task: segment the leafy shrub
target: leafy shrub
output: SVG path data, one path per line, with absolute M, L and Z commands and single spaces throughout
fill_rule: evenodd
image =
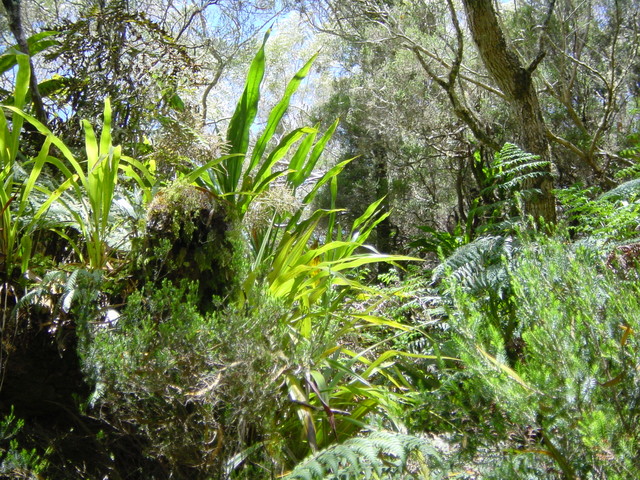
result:
M 95 391 L 89 402 L 93 405 L 108 405 L 111 419 L 123 432 L 140 436 L 147 447 L 148 455 L 164 460 L 177 478 L 207 478 L 224 470 L 233 455 L 264 438 L 287 399 L 278 394 L 282 380 L 277 373 L 285 361 L 280 353 L 286 330 L 276 320 L 282 313 L 279 306 L 266 300 L 262 305 L 255 305 L 251 313 L 227 311 L 218 315 L 203 316 L 197 309 L 197 287 L 192 284 L 172 285 L 166 281 L 161 288 L 149 287 L 131 295 L 117 323 L 95 327 L 83 341 L 83 363 L 86 374 L 95 383 Z
M 16 437 L 24 425 L 24 420 L 16 418 L 12 409 L 9 414 L 0 419 L 0 477 L 4 478 L 25 479 L 34 479 L 41 478 L 40 474 L 46 469 L 48 462 L 46 455 L 49 451 L 45 452 L 44 456 L 39 455 L 35 449 L 28 450 L 20 446 Z
M 636 445 L 640 439 L 640 374 L 637 361 L 640 344 L 635 333 L 639 329 L 640 307 L 638 285 L 618 278 L 600 260 L 599 252 L 584 246 L 573 246 L 557 240 L 541 241 L 526 245 L 517 262 L 509 267 L 515 323 L 510 346 L 505 341 L 504 318 L 494 318 L 481 302 L 460 287 L 456 287 L 450 321 L 457 354 L 465 368 L 457 377 L 456 382 L 464 381 L 464 389 L 449 382 L 444 386 L 462 398 L 457 402 L 469 404 L 469 398 L 475 398 L 472 413 L 476 423 L 484 413 L 489 428 L 478 443 L 490 451 L 500 450 L 508 452 L 508 469 L 501 460 L 490 467 L 531 474 L 532 464 L 547 465 L 533 478 L 629 478 L 640 466 Z

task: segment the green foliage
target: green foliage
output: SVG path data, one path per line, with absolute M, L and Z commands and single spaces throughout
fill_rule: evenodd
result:
M 471 294 L 480 298 L 484 296 L 503 299 L 507 297 L 510 292 L 509 277 L 507 266 L 514 258 L 518 250 L 518 240 L 512 236 L 482 236 L 469 243 L 458 248 L 440 263 L 433 271 L 433 280 L 436 282 L 446 277 L 453 280 Z
M 15 417 L 12 406 L 9 414 L 0 419 L 0 476 L 7 478 L 38 479 L 48 466 L 48 461 L 45 457 L 51 451 L 47 451 L 43 457 L 34 449 L 29 450 L 21 447 L 16 437 L 24 427 L 24 420 Z
M 494 162 L 489 168 L 485 168 L 486 181 L 488 185 L 481 193 L 482 197 L 493 196 L 495 201 L 489 204 L 479 204 L 468 213 L 470 217 L 486 217 L 480 230 L 497 232 L 512 231 L 523 212 L 522 203 L 541 193 L 540 190 L 532 187 L 541 178 L 549 175 L 549 162 L 540 160 L 540 156 L 527 153 L 512 143 L 505 143 L 500 152 L 496 152 Z
M 386 432 L 374 432 L 365 437 L 356 437 L 339 444 L 333 445 L 316 453 L 296 466 L 294 470 L 283 478 L 287 480 L 307 480 L 390 479 L 445 478 L 446 470 L 440 454 L 426 440 L 411 436 Z
M 291 98 L 309 72 L 316 57 L 315 55 L 296 73 L 287 86 L 281 99 L 270 113 L 264 129 L 249 154 L 250 135 L 256 118 L 260 96 L 260 88 L 264 77 L 266 62 L 264 50 L 270 32 L 266 33 L 262 45 L 252 62 L 247 75 L 244 90 L 228 127 L 227 136 L 228 153 L 217 162 L 201 168 L 190 174 L 189 178 L 196 178 L 218 195 L 224 195 L 226 200 L 232 204 L 238 219 L 242 218 L 255 198 L 270 187 L 280 177 L 287 176 L 287 185 L 295 191 L 299 187 L 309 178 L 337 124 L 333 125 L 324 135 L 317 139 L 319 132 L 317 128 L 301 127 L 287 134 L 267 153 L 267 149 L 274 137 L 288 108 Z M 276 167 L 288 157 L 288 165 L 273 173 Z M 324 183 L 332 176 L 326 176 L 317 183 Z M 290 153 L 296 143 L 299 143 L 297 149 Z
M 616 242 L 632 239 L 638 236 L 638 216 L 640 205 L 638 193 L 639 183 L 638 179 L 625 182 L 609 191 L 599 195 L 597 187 L 585 188 L 578 184 L 563 190 L 557 191 L 557 197 L 564 206 L 569 225 L 570 231 L 578 235 L 591 237 L 602 241 L 609 240 Z
M 159 285 L 165 279 L 178 283 L 185 278 L 199 283 L 201 301 L 203 306 L 210 303 L 214 295 L 221 298 L 230 295 L 236 295 L 235 291 L 244 276 L 242 262 L 237 261 L 247 250 L 235 237 L 239 236 L 228 205 L 210 191 L 180 180 L 159 189 L 147 209 L 146 226 L 137 251 L 136 272 L 145 281 L 151 281 Z
M 54 165 L 64 180 L 52 195 L 44 186 L 33 187 L 51 203 L 64 206 L 81 234 L 79 242 L 59 231 L 89 269 L 50 273 L 23 300 L 21 305 L 48 306 L 50 315 L 74 319 L 84 371 L 95 388 L 88 407 L 109 406 L 110 421 L 116 430 L 129 434 L 132 425 L 149 456 L 163 460 L 177 477 L 210 476 L 223 471 L 236 474 L 248 458 L 272 463 L 270 470 L 280 472 L 311 452 L 351 437 L 366 426 L 368 416 L 401 418 L 399 392 L 411 387 L 395 367 L 399 359 L 425 357 L 383 347 L 373 335 L 373 345 L 362 345 L 358 334 L 367 329 L 407 329 L 402 324 L 373 315 L 359 304 L 374 292 L 358 280 L 357 269 L 374 262 L 410 259 L 382 254 L 365 245 L 374 228 L 387 217 L 379 211 L 382 200 L 373 203 L 347 228 L 338 222 L 338 209 L 319 210 L 307 216 L 304 210 L 322 186 L 329 183 L 334 200 L 338 176 L 348 161 L 340 163 L 309 183 L 311 175 L 337 123 L 321 136 L 316 129 L 301 128 L 286 136 L 269 154 L 265 154 L 295 89 L 311 66 L 310 60 L 290 83 L 248 160 L 247 168 L 237 161 L 248 154 L 247 140 L 255 114 L 241 101 L 228 133 L 241 147 L 203 165 L 154 196 L 147 221 L 170 235 L 146 246 L 162 259 L 177 248 L 176 256 L 152 277 L 157 282 L 129 295 L 120 318 L 109 308 L 103 274 L 112 261 L 113 207 L 120 171 L 137 181 L 146 199 L 155 179 L 143 164 L 122 156 L 120 147 L 113 146 L 110 102 L 105 103 L 103 127 L 99 139 L 88 122 L 84 122 L 86 161 L 79 159 L 64 142 L 34 118 L 14 106 L 7 108 L 19 122 L 28 121 L 45 139 L 40 159 Z M 211 248 L 223 263 L 239 260 L 224 249 L 230 225 L 261 200 L 267 209 L 266 222 L 246 226 L 251 244 L 249 278 L 229 278 L 215 274 L 197 276 L 200 289 L 221 281 L 236 289 L 242 279 L 242 300 L 225 305 L 218 299 L 214 314 L 205 314 L 194 284 L 188 285 L 179 279 L 190 279 L 189 270 L 211 271 Z M 258 54 L 249 75 L 245 101 L 256 102 L 265 60 Z M 304 199 L 294 208 L 279 209 L 276 202 L 265 200 L 281 186 Z M 271 173 L 288 154 L 288 168 Z M 269 455 L 255 450 L 260 443 L 269 449 Z M 49 146 L 55 146 L 60 158 L 49 155 Z M 220 238 L 209 235 L 217 228 L 222 233 Z M 195 249 L 182 248 L 189 240 Z M 240 297 L 234 290 L 228 298 Z M 50 332 L 60 327 L 55 321 Z
M 96 119 L 101 115 L 105 98 L 111 98 L 115 144 L 121 144 L 135 155 L 139 155 L 144 139 L 158 129 L 158 123 L 181 109 L 183 102 L 178 91 L 187 76 L 197 75 L 198 67 L 182 41 L 178 42 L 165 22 L 155 21 L 152 11 L 155 7 L 129 4 L 120 0 L 107 0 L 98 6 L 90 2 L 82 2 L 69 6 L 69 10 L 63 14 L 54 8 L 46 15 L 48 6 L 44 6 L 39 16 L 45 15 L 47 24 L 58 30 L 57 43 L 46 51 L 41 66 L 53 73 L 52 78 L 61 87 L 49 99 L 48 106 L 54 118 L 58 112 L 65 112 L 55 120 L 56 131 L 74 151 L 84 143 L 84 129 L 80 119 Z
M 41 208 L 49 206 L 53 201 L 58 200 L 64 205 L 74 221 L 74 226 L 82 233 L 85 249 L 67 237 L 77 254 L 92 269 L 104 269 L 110 259 L 108 238 L 114 227 L 112 212 L 114 196 L 120 170 L 133 177 L 141 188 L 149 188 L 149 182 L 153 182 L 153 176 L 142 163 L 121 155 L 121 147 L 112 145 L 110 101 L 106 99 L 104 111 L 103 126 L 99 141 L 96 137 L 93 129 L 88 121 L 84 120 L 86 161 L 78 160 L 64 142 L 39 121 L 15 107 L 5 107 L 15 116 L 27 121 L 45 137 L 44 144 L 41 155 L 63 173 L 65 180 L 53 193 L 49 193 L 49 199 Z M 46 155 L 51 144 L 62 154 L 63 160 Z M 70 188 L 76 198 L 70 202 L 65 202 L 61 194 Z M 40 188 L 44 193 L 48 193 L 46 189 Z M 134 169 L 141 171 L 139 175 Z
M 428 226 L 419 226 L 418 228 L 427 235 L 419 238 L 410 243 L 409 246 L 423 252 L 427 252 L 436 253 L 442 256 L 449 256 L 461 246 L 469 242 L 469 235 L 463 235 L 460 226 L 458 225 L 455 232 L 451 233 L 445 231 L 441 231 Z
M 452 233 L 440 231 L 428 226 L 417 227 L 428 235 L 415 239 L 410 246 L 425 252 L 431 252 L 449 258 L 435 270 L 435 277 L 439 278 L 447 268 L 462 269 L 456 276 L 471 278 L 481 263 L 493 264 L 502 255 L 491 245 L 522 227 L 523 201 L 539 194 L 539 190 L 531 187 L 534 182 L 548 175 L 549 162 L 541 161 L 539 156 L 528 153 L 511 143 L 505 143 L 502 149 L 495 154 L 493 164 L 481 167 L 485 184 L 479 195 L 473 202 L 465 225 L 458 224 Z M 483 282 L 485 287 L 492 288 L 499 279 L 493 278 L 497 272 L 490 272 L 481 267 L 487 275 Z M 474 160 L 479 166 L 481 163 L 480 152 L 475 152 Z M 472 241 L 477 234 L 485 236 Z M 510 255 L 508 250 L 502 253 Z M 484 260 L 480 260 L 480 256 L 485 256 Z
M 21 274 L 26 272 L 32 257 L 33 247 L 33 236 L 36 230 L 41 227 L 45 215 L 52 202 L 58 198 L 66 187 L 62 185 L 53 192 L 49 192 L 36 184 L 45 165 L 49 160 L 48 153 L 52 142 L 47 139 L 43 144 L 37 157 L 31 161 L 20 161 L 21 140 L 20 135 L 25 120 L 20 109 L 24 107 L 28 90 L 30 71 L 28 56 L 16 54 L 15 59 L 19 67 L 16 78 L 13 107 L 3 106 L 11 114 L 11 127 L 4 112 L 0 115 L 0 263 L 5 276 L 11 278 L 18 267 Z M 42 204 L 36 207 L 32 206 L 32 194 L 41 189 L 49 196 Z
M 618 154 L 624 158 L 633 161 L 632 165 L 621 170 L 615 173 L 615 177 L 619 179 L 623 179 L 626 177 L 637 177 L 640 172 L 640 143 L 637 139 L 634 146 L 623 150 Z
M 29 48 L 29 52 L 31 56 L 36 55 L 53 46 L 58 44 L 58 42 L 54 37 L 59 33 L 55 31 L 42 31 L 27 38 L 27 44 Z M 0 59 L 0 74 L 3 74 L 16 66 L 20 66 L 20 61 L 19 57 L 25 54 L 19 51 L 18 45 L 14 45 L 1 54 Z
M 519 189 L 523 195 L 529 195 L 537 192 L 527 190 L 523 191 L 520 189 L 527 186 L 530 180 L 549 175 L 548 171 L 549 161 L 540 161 L 540 157 L 526 152 L 515 145 L 510 143 L 505 143 L 502 149 L 495 155 L 494 173 L 496 184 L 494 188 L 498 190 L 501 195 L 509 194 Z
M 90 404 L 109 406 L 112 423 L 126 433 L 132 424 L 146 447 L 148 456 L 165 459 L 174 475 L 180 478 L 208 478 L 220 471 L 231 457 L 269 433 L 279 416 L 286 415 L 286 398 L 279 395 L 282 379 L 277 372 L 285 365 L 282 352 L 287 327 L 276 321 L 282 313 L 278 305 L 268 301 L 254 306 L 251 314 L 228 310 L 217 315 L 205 316 L 199 313 L 197 289 L 192 285 L 175 286 L 166 281 L 160 288 L 152 286 L 129 296 L 127 306 L 114 324 L 108 322 L 88 328 L 80 343 L 84 370 L 96 387 Z
M 166 281 L 160 288 L 152 286 L 128 296 L 127 306 L 117 320 L 93 321 L 98 314 L 89 301 L 84 311 L 78 303 L 76 313 L 84 318 L 80 348 L 85 372 L 95 386 L 90 402 L 94 407 L 109 406 L 112 423 L 124 431 L 134 424 L 151 457 L 166 459 L 177 477 L 204 478 L 223 470 L 245 479 L 244 461 L 267 463 L 273 472 L 280 472 L 316 450 L 349 438 L 365 427 L 369 413 L 401 420 L 400 394 L 388 389 L 389 384 L 404 390 L 411 387 L 394 368 L 401 358 L 424 358 L 428 356 L 392 350 L 367 349 L 358 353 L 341 345 L 344 340 L 356 342 L 356 327 L 361 333 L 367 323 L 373 328 L 407 328 L 383 318 L 352 312 L 344 296 L 338 296 L 335 303 L 326 306 L 323 315 L 313 312 L 314 328 L 305 333 L 306 316 L 292 319 L 288 307 L 265 293 L 252 301 L 250 310 L 229 307 L 214 314 L 204 315 L 199 312 L 197 291 L 194 285 L 175 286 Z M 90 298 L 82 293 L 77 298 Z
M 348 272 L 370 263 L 408 259 L 373 253 L 356 253 L 357 249 L 363 248 L 373 229 L 389 215 L 380 212 L 381 200 L 373 202 L 348 230 L 338 223 L 335 205 L 329 210 L 318 210 L 310 214 L 305 211 L 323 185 L 330 184 L 334 203 L 338 176 L 349 161 L 344 161 L 312 180 L 312 173 L 337 125 L 336 121 L 321 137 L 317 128 L 302 127 L 284 135 L 278 144 L 268 149 L 294 94 L 312 66 L 315 55 L 302 67 L 288 84 L 282 98 L 270 113 L 266 126 L 249 154 L 249 136 L 256 117 L 265 66 L 264 44 L 268 37 L 268 33 L 249 70 L 242 97 L 231 120 L 227 134 L 229 147 L 228 154 L 196 169 L 185 176 L 184 181 L 197 181 L 229 205 L 232 217 L 240 220 L 246 217 L 245 226 L 252 249 L 250 274 L 244 283 L 244 299 L 250 301 L 255 292 L 261 292 L 263 279 L 268 283 L 270 293 L 306 313 L 323 299 L 328 290 L 339 287 L 360 288 L 358 283 L 348 278 Z M 326 233 L 320 230 L 320 222 L 327 222 Z
M 490 448 L 507 448 L 514 462 L 523 454 L 554 463 L 557 474 L 546 478 L 627 478 L 640 466 L 635 446 L 639 439 L 640 407 L 636 398 L 640 382 L 636 359 L 639 345 L 636 336 L 640 307 L 637 284 L 618 279 L 599 259 L 599 253 L 584 246 L 572 246 L 560 241 L 539 239 L 537 243 L 527 243 L 516 262 L 507 266 L 513 291 L 509 301 L 514 313 L 512 318 L 497 310 L 488 310 L 476 298 L 458 287 L 450 319 L 457 353 L 465 367 L 465 387 L 457 394 L 476 396 L 493 411 L 487 411 L 493 429 L 503 432 Z M 517 430 L 529 426 L 535 433 L 512 445 L 504 435 L 516 440 Z M 522 469 L 531 463 L 523 462 Z
M 640 192 L 640 179 L 634 179 L 625 182 L 610 190 L 601 195 L 599 199 L 606 200 L 628 200 L 632 198 L 636 198 Z

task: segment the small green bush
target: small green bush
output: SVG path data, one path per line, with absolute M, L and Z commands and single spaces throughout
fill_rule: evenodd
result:
M 640 298 L 637 284 L 619 278 L 602 262 L 598 251 L 556 240 L 542 240 L 525 245 L 517 259 L 506 266 L 509 272 L 512 294 L 507 299 L 515 318 L 510 344 L 506 344 L 503 326 L 508 324 L 498 310 L 486 309 L 482 298 L 474 297 L 454 283 L 454 303 L 450 313 L 451 339 L 464 368 L 443 382 L 442 388 L 454 397 L 449 402 L 457 406 L 459 413 L 465 413 L 464 420 L 452 420 L 462 427 L 467 423 L 475 426 L 475 451 L 479 458 L 485 458 L 498 450 L 508 454 L 489 464 L 490 478 L 632 478 L 640 466 L 637 446 L 640 440 L 640 373 L 638 369 Z M 495 477 L 497 471 L 507 476 Z
M 40 474 L 47 468 L 48 462 L 46 456 L 52 452 L 46 451 L 45 455 L 41 455 L 34 449 L 29 450 L 21 447 L 16 437 L 20 432 L 24 426 L 24 420 L 16 418 L 12 408 L 10 413 L 0 419 L 0 478 L 13 478 L 34 479 L 41 478 Z
M 214 478 L 228 469 L 234 455 L 252 445 L 262 441 L 283 411 L 286 396 L 280 395 L 281 382 L 277 374 L 286 361 L 281 353 L 287 331 L 275 320 L 282 315 L 281 307 L 266 298 L 262 305 L 255 305 L 251 312 L 227 311 L 213 315 L 202 315 L 197 308 L 198 297 L 196 284 L 183 283 L 177 286 L 165 281 L 160 288 L 150 286 L 131 295 L 116 324 L 95 326 L 82 341 L 84 371 L 96 387 L 90 402 L 93 407 L 106 406 L 111 422 L 125 433 L 137 435 L 147 446 L 147 455 L 165 461 L 174 478 Z

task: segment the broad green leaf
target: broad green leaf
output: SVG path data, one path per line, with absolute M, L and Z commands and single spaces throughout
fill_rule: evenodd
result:
M 59 34 L 57 31 L 44 31 L 33 35 L 27 39 L 27 42 L 31 56 L 34 56 L 49 47 L 60 44 L 57 40 L 50 38 Z M 17 65 L 17 55 L 25 55 L 19 50 L 17 45 L 13 45 L 0 55 L 0 75 L 11 69 Z
M 111 133 L 112 115 L 111 103 L 109 98 L 106 98 L 104 103 L 103 118 L 103 124 L 100 138 L 100 142 L 99 151 L 100 155 L 104 156 L 108 155 L 110 150 L 112 146 L 112 137 Z
M 17 214 L 18 218 L 22 216 L 28 204 L 29 198 L 36 182 L 48 157 L 49 150 L 51 143 L 51 138 L 47 137 L 38 155 L 35 160 L 34 165 L 26 181 L 23 186 L 23 189 L 18 207 Z
M 42 97 L 47 97 L 61 92 L 65 90 L 69 81 L 67 78 L 60 76 L 55 76 L 55 77 L 44 81 L 38 84 L 38 90 Z
M 16 78 L 14 94 L 14 107 L 21 110 L 24 106 L 26 97 L 29 88 L 30 76 L 30 70 L 29 56 L 21 54 L 16 56 L 16 60 L 19 67 Z
M 273 173 L 268 176 L 263 178 L 253 189 L 251 193 L 253 197 L 254 196 L 259 194 L 268 189 L 269 185 L 275 180 L 280 177 L 288 174 L 291 170 L 284 170 Z
M 184 102 L 180 96 L 176 93 L 171 96 L 169 100 L 169 105 L 174 109 L 178 111 L 182 112 L 185 110 L 185 106 Z
M 29 87 L 30 75 L 30 69 L 29 56 L 20 54 L 15 56 L 19 67 L 16 77 L 14 95 L 14 110 L 21 111 L 24 106 Z M 20 115 L 13 115 L 10 138 L 8 146 L 10 148 L 8 161 L 11 165 L 14 162 L 18 153 L 20 138 L 24 117 Z
M 359 357 L 359 360 L 368 365 L 367 369 L 362 373 L 362 377 L 369 378 L 372 373 L 380 368 L 383 363 L 392 358 L 398 357 L 402 357 L 419 359 L 438 360 L 458 361 L 460 360 L 452 357 L 447 357 L 436 355 L 426 355 L 395 350 L 389 350 L 384 352 L 373 361 L 372 363 L 364 357 Z
M 243 93 L 230 122 L 227 133 L 227 141 L 230 146 L 229 154 L 240 154 L 244 156 L 248 149 L 250 130 L 257 114 L 260 92 L 260 86 L 264 77 L 265 65 L 265 44 L 270 34 L 269 30 L 264 37 L 262 45 L 252 62 L 248 73 Z M 224 164 L 226 171 L 217 177 L 225 194 L 236 190 L 242 172 L 242 158 L 230 157 Z
M 296 74 L 289 82 L 281 99 L 270 113 L 264 132 L 258 140 L 254 149 L 249 166 L 248 171 L 252 171 L 257 165 L 264 154 L 268 143 L 273 136 L 283 116 L 286 112 L 289 106 L 290 100 L 292 96 L 297 90 L 301 82 L 307 75 L 318 54 L 316 53 Z

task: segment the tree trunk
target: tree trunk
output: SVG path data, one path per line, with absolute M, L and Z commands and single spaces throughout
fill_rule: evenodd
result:
M 532 74 L 541 58 L 539 55 L 528 68 L 522 66 L 515 52 L 508 46 L 504 35 L 499 25 L 496 13 L 493 6 L 493 0 L 463 0 L 470 30 L 485 66 L 510 103 L 510 107 L 519 126 L 521 147 L 529 152 L 540 156 L 543 161 L 550 161 L 550 154 L 544 122 L 536 91 L 532 81 Z M 550 174 L 533 181 L 524 188 L 538 188 L 542 193 L 526 201 L 525 206 L 525 213 L 532 216 L 538 221 L 541 217 L 547 224 L 556 222 L 555 198 L 552 192 L 553 184 Z
M 384 213 L 389 212 L 389 187 L 387 163 L 387 151 L 380 134 L 376 134 L 374 145 L 371 152 L 374 164 L 375 200 L 385 197 L 380 206 Z M 392 227 L 389 216 L 376 226 L 376 241 L 375 243 L 377 250 L 383 253 L 391 253 L 392 249 Z M 383 262 L 378 263 L 378 273 L 385 273 L 389 271 L 391 267 L 389 263 Z

